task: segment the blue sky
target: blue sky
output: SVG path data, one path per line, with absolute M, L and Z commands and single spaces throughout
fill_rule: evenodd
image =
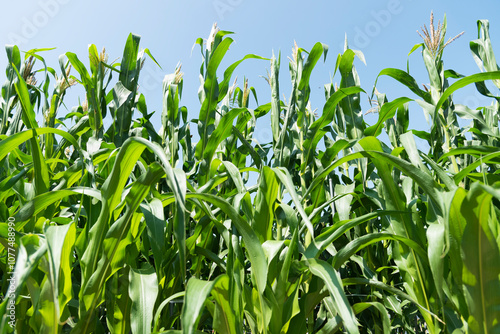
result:
M 49 65 L 56 69 L 58 56 L 68 51 L 74 52 L 88 65 L 88 44 L 95 44 L 99 50 L 105 47 L 110 60 L 120 59 L 128 33 L 132 32 L 142 36 L 141 48 L 149 48 L 163 69 L 148 60 L 141 75 L 141 88 L 146 97 L 149 110 L 161 113 L 161 83 L 165 74 L 172 73 L 179 61 L 183 63 L 184 87 L 182 103 L 188 107 L 190 118 L 195 118 L 199 109 L 197 94 L 199 83 L 198 75 L 201 58 L 198 47 L 191 51 L 197 37 L 207 37 L 214 22 L 222 29 L 235 32 L 234 42 L 221 65 L 222 69 L 249 53 L 271 58 L 273 51 L 282 53 L 280 88 L 288 99 L 290 89 L 287 60 L 294 42 L 308 51 L 318 41 L 329 45 L 328 61 L 317 64 L 311 80 L 312 107 L 321 110 L 324 102 L 323 85 L 330 82 L 337 54 L 341 52 L 346 34 L 351 48 L 361 50 L 365 55 L 367 66 L 357 60 L 356 64 L 363 88 L 370 93 L 378 73 L 388 67 L 405 69 L 408 53 L 421 40 L 416 31 L 429 22 L 429 13 L 433 10 L 437 21 L 447 14 L 449 38 L 465 30 L 463 36 L 445 49 L 445 68 L 452 68 L 463 74 L 472 74 L 479 71 L 470 53 L 469 42 L 477 37 L 476 20 L 490 19 L 490 32 L 495 50 L 500 49 L 500 2 L 491 0 L 473 2 L 413 0 L 354 1 L 263 1 L 259 0 L 149 1 L 94 1 L 47 0 L 33 1 L 18 0 L 5 5 L 0 15 L 0 44 L 16 44 L 25 51 L 35 48 L 54 47 L 58 49 L 43 53 Z M 260 104 L 270 101 L 270 90 L 262 77 L 270 63 L 260 60 L 247 60 L 235 71 L 241 88 L 244 76 L 249 79 L 249 84 L 257 89 Z M 389 100 L 402 96 L 414 97 L 411 92 L 389 78 L 379 80 L 378 90 L 387 94 Z M 421 84 L 429 82 L 418 51 L 410 56 L 410 72 Z M 411 104 L 412 128 L 426 129 L 427 125 L 417 104 Z M 475 108 L 481 98 L 472 90 L 465 90 L 456 100 Z M 83 97 L 82 92 L 72 88 L 73 92 L 65 99 L 69 108 L 77 104 L 77 96 Z M 261 140 L 270 140 L 270 131 L 263 129 L 260 134 Z M 377 115 L 368 115 L 365 120 L 372 125 L 376 121 Z M 6 64 L 5 52 L 0 52 L 0 67 Z M 0 72 L 0 81 L 5 81 L 5 71 Z

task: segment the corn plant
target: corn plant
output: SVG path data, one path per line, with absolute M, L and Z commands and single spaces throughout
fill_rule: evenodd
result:
M 182 106 L 183 75 L 180 64 L 163 81 L 163 104 L 158 116 L 150 112 L 138 82 L 144 61 L 156 61 L 148 49 L 140 49 L 140 36 L 129 34 L 120 62 L 109 63 L 105 49 L 99 53 L 95 45 L 89 46 L 88 65 L 72 52 L 60 56 L 58 70 L 46 66 L 42 48 L 22 54 L 16 46 L 6 46 L 9 63 L 0 101 L 0 221 L 1 333 L 285 333 L 497 333 L 500 327 L 499 178 L 499 98 L 487 82 L 500 89 L 500 72 L 491 46 L 488 21 L 478 21 L 478 39 L 469 43 L 480 73 L 466 76 L 444 68 L 445 47 L 459 36 L 446 41 L 446 19 L 435 27 L 432 14 L 430 26 L 422 28 L 423 43 L 412 48 L 410 54 L 421 49 L 430 84 L 422 89 L 407 69 L 382 69 L 377 80 L 393 80 L 413 94 L 390 100 L 375 88 L 369 99 L 379 118 L 373 126 L 365 122 L 362 101 L 370 93 L 362 88 L 355 64 L 365 56 L 347 44 L 337 57 L 331 83 L 325 85 L 325 101 L 321 111 L 311 110 L 311 74 L 320 59 L 327 60 L 328 46 L 318 42 L 308 51 L 295 44 L 288 65 L 290 86 L 284 84 L 280 53 L 269 58 L 249 54 L 223 70 L 219 67 L 233 41 L 230 32 L 213 27 L 207 39 L 198 38 L 202 61 L 200 68 L 199 113 Z M 232 75 L 242 61 L 269 62 L 267 103 L 260 104 L 256 91 L 245 78 L 241 87 Z M 471 83 L 492 104 L 475 109 L 453 102 L 453 95 Z M 80 84 L 86 93 L 78 104 L 63 116 L 65 92 Z M 410 130 L 409 112 L 423 113 L 430 121 L 429 132 Z M 272 141 L 260 143 L 254 135 L 259 118 L 271 126 Z M 418 151 L 415 137 L 428 141 L 428 152 Z M 197 131 L 200 140 L 192 142 L 192 131 Z

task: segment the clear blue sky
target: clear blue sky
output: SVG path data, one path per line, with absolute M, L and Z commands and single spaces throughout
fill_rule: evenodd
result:
M 162 66 L 161 70 L 148 59 L 141 77 L 142 91 L 146 96 L 149 110 L 161 113 L 161 83 L 165 74 L 173 72 L 177 63 L 182 61 L 184 76 L 184 91 L 182 103 L 188 107 L 191 119 L 197 116 L 199 105 L 198 98 L 200 55 L 198 46 L 190 53 L 197 37 L 207 37 L 214 22 L 222 29 L 236 32 L 232 37 L 235 41 L 226 56 L 221 69 L 251 52 L 269 58 L 273 52 L 282 52 L 280 83 L 282 91 L 288 98 L 290 88 L 287 59 L 295 40 L 300 47 L 309 50 L 318 40 L 330 46 L 326 63 L 318 63 L 311 80 L 312 107 L 321 110 L 324 102 L 323 85 L 330 82 L 337 54 L 341 52 L 346 33 L 351 48 L 361 50 L 365 55 L 367 66 L 358 61 L 356 64 L 364 90 L 371 91 L 377 74 L 386 67 L 405 68 L 408 54 L 413 45 L 422 42 L 416 31 L 424 24 L 428 24 L 430 11 L 434 11 L 436 21 L 446 13 L 448 20 L 448 38 L 465 30 L 464 35 L 445 50 L 445 68 L 452 68 L 465 75 L 479 72 L 469 50 L 469 41 L 477 38 L 476 20 L 490 19 L 490 32 L 495 50 L 500 50 L 500 2 L 494 0 L 473 2 L 413 0 L 351 1 L 264 1 L 260 0 L 148 1 L 95 1 L 46 0 L 34 1 L 20 0 L 4 4 L 0 17 L 0 44 L 16 44 L 24 51 L 34 48 L 56 47 L 57 49 L 43 54 L 50 66 L 57 67 L 58 56 L 68 51 L 74 52 L 88 65 L 88 45 L 94 43 L 100 51 L 104 45 L 111 61 L 120 58 L 127 35 L 131 32 L 142 35 L 141 48 L 148 48 Z M 255 86 L 261 104 L 270 101 L 270 92 L 266 83 L 260 76 L 266 74 L 269 62 L 248 59 L 236 72 L 241 88 L 243 76 L 248 77 L 250 85 Z M 379 91 L 386 93 L 391 100 L 404 95 L 414 97 L 410 91 L 388 78 L 380 80 Z M 420 84 L 428 82 L 419 51 L 410 56 L 411 72 Z M 420 109 L 415 103 L 411 107 L 413 128 L 427 128 Z M 479 97 L 470 89 L 456 99 L 475 108 Z M 84 96 L 75 89 L 66 101 L 68 108 L 77 104 L 76 95 Z M 270 131 L 263 130 L 260 135 L 262 141 L 270 140 Z M 5 68 L 6 60 L 5 52 L 0 52 L 0 67 Z M 365 119 L 372 124 L 376 121 L 377 115 L 370 115 Z M 5 81 L 5 72 L 1 69 L 0 80 Z

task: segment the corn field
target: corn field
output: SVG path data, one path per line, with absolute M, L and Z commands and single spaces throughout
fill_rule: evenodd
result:
M 478 66 L 477 74 L 465 76 L 442 65 L 446 50 L 446 19 L 436 27 L 432 23 L 421 31 L 423 43 L 408 47 L 412 58 L 421 53 L 427 83 L 418 83 L 408 69 L 385 68 L 377 78 L 406 89 L 409 95 L 390 100 L 374 86 L 363 90 L 354 63 L 365 59 L 362 53 L 347 46 L 337 57 L 331 83 L 324 85 L 325 101 L 321 110 L 311 110 L 311 74 L 318 62 L 327 57 L 328 46 L 317 42 L 309 51 L 295 45 L 288 60 L 289 82 L 278 81 L 285 57 L 248 55 L 223 70 L 220 65 L 233 41 L 229 32 L 213 28 L 208 38 L 195 41 L 201 51 L 199 111 L 189 110 L 182 104 L 183 76 L 180 67 L 163 79 L 162 110 L 154 116 L 138 83 L 144 61 L 157 62 L 149 50 L 140 48 L 140 37 L 130 33 L 119 61 L 109 62 L 107 54 L 91 44 L 87 60 L 69 51 L 59 57 L 59 68 L 48 67 L 41 48 L 22 53 L 17 46 L 6 46 L 8 62 L 0 100 L 0 276 L 1 280 L 0 333 L 248 333 L 500 333 L 500 131 L 500 73 L 490 41 L 488 21 L 478 20 L 478 38 L 470 42 L 471 55 Z M 248 107 L 257 99 L 257 92 L 246 80 L 240 88 L 233 82 L 235 69 L 248 58 L 268 65 L 268 91 L 260 92 L 256 109 Z M 475 88 L 487 103 L 475 109 L 452 101 L 466 85 Z M 429 119 L 429 131 L 411 130 L 409 112 Z M 63 100 L 74 85 L 85 91 L 76 107 Z M 365 123 L 362 104 L 367 99 L 379 119 L 372 125 Z M 257 122 L 270 128 L 270 142 L 259 142 L 255 135 Z M 283 87 L 291 86 L 290 96 L 283 97 Z

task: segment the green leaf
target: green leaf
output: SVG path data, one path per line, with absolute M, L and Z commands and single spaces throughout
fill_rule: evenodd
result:
M 158 323 L 161 313 L 165 306 L 169 304 L 169 303 L 177 298 L 179 298 L 185 296 L 185 291 L 183 291 L 174 294 L 167 298 L 160 304 L 156 310 L 156 312 L 154 318 L 154 322 L 153 333 L 157 333 L 159 324 Z
M 373 136 L 377 137 L 381 133 L 384 123 L 390 118 L 394 117 L 398 108 L 407 103 L 414 100 L 404 97 L 402 97 L 388 103 L 383 104 L 379 112 L 379 118 L 376 124 L 367 128 L 364 132 L 365 136 Z
M 470 42 L 470 48 L 473 54 L 474 59 L 482 72 L 483 68 L 487 71 L 495 71 L 499 70 L 493 50 L 489 33 L 489 24 L 488 20 L 477 20 L 478 34 L 479 39 Z M 493 80 L 494 84 L 500 89 L 500 80 Z
M 85 280 L 82 285 L 80 293 L 80 309 L 81 315 L 80 320 L 75 328 L 75 333 L 86 333 L 91 325 L 91 320 L 94 316 L 95 308 L 101 301 L 101 292 L 106 281 L 112 275 L 124 266 L 127 257 L 126 248 L 132 241 L 130 231 L 135 212 L 149 191 L 151 186 L 157 182 L 164 173 L 164 170 L 157 164 L 153 164 L 147 169 L 149 170 L 135 181 L 125 199 L 126 209 L 125 213 L 116 221 L 111 225 L 105 236 L 101 237 L 100 242 L 95 249 L 88 250 L 84 253 L 84 257 L 88 256 L 92 261 L 99 257 L 99 262 L 95 264 L 95 269 L 90 271 L 91 267 L 88 265 L 83 268 L 88 271 L 83 271 Z M 94 241 L 97 237 L 90 236 L 90 241 Z M 124 147 L 132 147 L 126 146 L 127 142 L 131 142 L 132 138 L 126 141 Z M 95 227 L 98 223 L 90 231 L 98 231 Z M 137 224 L 139 216 L 135 215 Z M 105 227 L 100 229 L 106 231 Z
M 330 164 L 337 156 L 340 151 L 346 149 L 351 144 L 348 140 L 340 139 L 336 141 L 335 142 L 332 146 L 328 147 L 322 156 L 318 156 L 321 158 L 321 163 L 324 167 Z
M 122 60 L 120 66 L 120 70 L 119 81 L 130 91 L 134 92 L 138 84 L 137 80 L 139 68 L 138 67 L 138 56 L 139 50 L 140 36 L 130 33 L 127 39 L 123 54 Z
M 131 333 L 131 313 L 132 301 L 128 292 L 130 283 L 129 280 L 130 267 L 125 267 L 120 270 L 107 281 L 105 287 L 106 322 L 109 330 L 112 334 L 124 334 Z
M 255 213 L 254 222 L 252 227 L 262 243 L 265 241 L 272 239 L 272 230 L 274 219 L 274 211 L 277 199 L 279 187 L 275 174 L 271 168 L 264 166 L 260 174 L 259 187 L 254 202 Z
M 468 192 L 462 188 L 457 188 L 450 206 L 449 219 L 450 243 L 450 250 L 448 254 L 450 255 L 450 268 L 453 274 L 453 278 L 461 288 L 462 282 L 462 274 L 463 262 L 461 252 L 461 245 L 465 228 L 467 221 L 465 217 L 461 213 L 461 208 Z
M 1 333 L 7 333 L 7 329 L 11 326 L 7 323 L 11 320 L 16 320 L 9 318 L 7 310 L 8 304 L 12 301 L 16 303 L 21 293 L 25 288 L 28 281 L 32 275 L 33 271 L 37 270 L 39 262 L 47 252 L 47 245 L 44 239 L 41 238 L 37 235 L 27 235 L 21 239 L 16 258 L 15 268 L 13 274 L 16 279 L 15 284 L 9 283 L 8 291 L 14 290 L 13 298 L 5 298 L 0 305 L 0 313 L 1 317 L 0 330 Z
M 277 177 L 278 177 L 289 193 L 295 205 L 297 210 L 302 218 L 304 224 L 302 228 L 307 228 L 311 236 L 313 244 L 315 243 L 314 238 L 314 228 L 302 205 L 301 201 L 298 195 L 295 190 L 295 186 L 293 184 L 292 178 L 289 172 L 286 168 L 280 167 L 273 168 L 273 169 Z
M 0 141 L 0 160 L 4 159 L 7 154 L 14 150 L 20 145 L 26 141 L 41 135 L 49 133 L 57 134 L 61 136 L 65 139 L 69 141 L 76 149 L 80 150 L 80 146 L 73 136 L 64 131 L 59 129 L 49 128 L 38 128 L 37 130 L 33 129 L 27 130 L 11 135 L 7 138 Z
M 446 253 L 445 245 L 445 241 L 447 241 L 445 233 L 445 224 L 436 222 L 429 221 L 426 233 L 428 244 L 428 250 L 427 250 L 430 267 L 433 275 L 439 297 L 443 301 L 443 287 L 445 283 L 443 278 L 444 266 L 444 256 Z
M 219 100 L 219 87 L 217 83 L 216 73 L 222 59 L 233 41 L 231 38 L 225 38 L 220 43 L 212 54 L 207 66 L 207 71 L 203 87 L 205 94 L 205 98 L 202 103 L 199 116 L 200 148 L 199 153 L 200 151 L 199 157 L 204 156 L 204 151 L 208 142 L 209 130 L 209 125 L 214 122 L 210 120 L 212 112 L 214 111 Z
M 500 80 L 500 71 L 494 71 L 490 72 L 486 72 L 474 74 L 458 80 L 448 87 L 443 93 L 440 98 L 435 107 L 435 114 L 437 114 L 439 110 L 445 102 L 453 93 L 459 89 L 464 87 L 472 83 L 481 82 L 487 80 Z
M 370 220 L 387 215 L 395 214 L 399 214 L 400 212 L 391 211 L 385 210 L 380 210 L 375 212 L 369 213 L 353 219 L 338 222 L 326 231 L 317 236 L 315 245 L 313 244 L 309 245 L 304 254 L 308 258 L 315 258 L 321 254 L 328 246 L 352 228 Z
M 195 198 L 203 200 L 212 204 L 218 207 L 226 214 L 227 214 L 244 240 L 246 248 L 255 278 L 257 287 L 260 294 L 263 294 L 266 286 L 268 268 L 266 257 L 258 237 L 251 227 L 227 201 L 222 198 L 210 194 L 194 193 L 186 193 L 186 199 Z
M 147 48 L 143 50 L 144 52 L 145 53 L 151 58 L 160 69 L 162 69 L 162 68 L 151 53 L 149 49 Z
M 442 207 L 439 194 L 435 186 L 435 181 L 426 173 L 405 161 L 389 154 L 383 152 L 380 142 L 375 137 L 365 137 L 358 142 L 367 152 L 365 153 L 375 155 L 371 160 L 375 166 L 378 174 L 383 184 L 385 204 L 386 209 L 403 212 L 408 211 L 404 195 L 400 187 L 394 181 L 392 173 L 392 169 L 388 162 L 389 162 L 409 175 L 435 202 L 438 206 L 438 208 Z M 418 301 L 429 310 L 429 292 L 425 285 L 425 278 L 429 273 L 429 266 L 425 263 L 427 259 L 426 252 L 419 254 L 418 249 L 407 242 L 400 245 L 404 248 L 404 263 L 399 252 L 394 253 L 400 270 L 404 271 L 404 281 L 410 285 L 415 293 Z M 400 215 L 391 217 L 390 226 L 396 235 L 413 242 L 420 242 L 419 234 L 413 221 L 410 214 L 401 213 Z M 432 320 L 428 314 L 424 313 L 422 315 L 428 325 L 434 327 Z
M 73 295 L 72 288 L 71 272 L 73 255 L 72 250 L 74 246 L 76 237 L 76 228 L 73 223 L 61 226 L 50 226 L 46 228 L 44 233 L 46 237 L 47 243 L 49 266 L 48 278 L 41 287 L 42 291 L 40 297 L 43 301 L 36 306 L 44 320 L 39 332 L 48 333 L 52 333 L 54 329 L 60 330 L 61 326 L 61 322 L 67 320 L 62 318 L 64 309 L 67 303 L 71 300 Z
M 154 307 L 158 294 L 158 283 L 156 274 L 154 268 L 149 265 L 146 268 L 136 269 L 131 268 L 129 276 L 130 283 L 129 288 L 129 295 L 132 301 L 132 306 L 130 315 L 132 333 L 142 333 L 147 334 L 151 333 Z
M 224 78 L 220 85 L 219 86 L 219 93 L 218 102 L 222 101 L 222 99 L 226 96 L 228 89 L 230 80 L 233 73 L 236 68 L 239 64 L 245 60 L 250 59 L 270 60 L 269 59 L 261 57 L 257 55 L 252 54 L 248 54 L 238 61 L 232 64 L 225 70 L 224 74 Z
M 121 145 L 128 136 L 130 130 L 134 108 L 135 97 L 137 92 L 139 75 L 141 67 L 142 52 L 139 56 L 139 50 L 140 36 L 131 33 L 128 37 L 125 46 L 120 67 L 119 81 L 113 90 L 113 96 L 115 101 L 115 105 L 117 109 L 114 113 L 115 120 L 114 124 L 116 131 L 115 136 L 117 146 Z
M 233 127 L 233 133 L 236 134 L 236 135 L 243 145 L 247 150 L 251 156 L 257 168 L 259 169 L 261 168 L 263 163 L 261 158 L 259 155 L 244 136 L 243 135 L 234 125 Z
M 185 201 L 187 187 L 186 186 L 186 176 L 184 171 L 177 169 L 173 169 L 174 179 L 168 179 L 168 183 L 172 189 L 175 189 L 176 197 L 173 226 L 176 243 L 178 248 L 181 268 L 181 273 L 184 277 L 186 274 L 186 242 Z
M 411 302 L 417 306 L 431 316 L 441 321 L 435 314 L 431 312 L 423 306 L 421 305 L 413 298 L 399 289 L 392 286 L 386 284 L 375 279 L 369 279 L 358 277 L 354 278 L 346 278 L 342 280 L 343 285 L 345 286 L 359 284 L 364 284 L 369 285 L 374 288 L 386 291 L 391 293 L 397 296 L 401 299 L 407 300 Z
M 431 102 L 430 94 L 419 88 L 418 84 L 414 78 L 406 72 L 399 69 L 391 68 L 386 68 L 381 71 L 377 77 L 374 87 L 381 75 L 385 75 L 389 76 L 398 81 L 410 89 L 414 93 L 429 103 Z
M 193 277 L 188 281 L 182 311 L 182 317 L 181 315 L 182 323 L 183 333 L 190 334 L 195 333 L 202 309 L 206 299 L 211 292 L 214 286 L 222 276 L 218 276 L 214 281 L 204 281 Z
M 92 88 L 93 86 L 92 80 L 91 80 L 88 72 L 84 64 L 78 59 L 77 55 L 71 52 L 66 52 L 66 56 L 70 62 L 71 64 L 80 75 L 82 84 L 87 88 Z
M 14 66 L 13 67 L 16 71 L 18 79 L 15 84 L 15 88 L 21 104 L 23 113 L 23 121 L 27 128 L 32 130 L 34 133 L 30 139 L 31 153 L 33 158 L 35 177 L 34 176 L 35 190 L 35 194 L 38 195 L 46 192 L 49 188 L 50 182 L 48 170 L 38 139 L 36 135 L 36 131 L 39 127 L 36 121 L 34 112 L 26 82 Z
M 38 124 L 36 120 L 36 116 L 31 103 L 30 94 L 26 82 L 19 72 L 18 72 L 16 67 L 13 67 L 16 72 L 18 79 L 15 84 L 15 88 L 18 95 L 19 99 L 23 112 L 23 121 L 25 125 L 28 129 L 35 129 L 39 128 Z
M 439 194 L 439 187 L 434 179 L 428 174 L 404 160 L 382 151 L 380 143 L 373 137 L 364 137 L 359 143 L 366 151 L 366 153 L 361 153 L 373 156 L 372 160 L 376 166 L 380 174 L 387 175 L 387 179 L 383 179 L 384 183 L 395 197 L 400 197 L 395 189 L 396 186 L 393 181 L 389 181 L 389 170 L 387 165 L 384 166 L 382 163 L 388 163 L 399 169 L 410 177 L 439 205 L 441 204 L 441 198 Z
M 490 227 L 492 217 L 490 216 L 492 195 L 486 191 L 479 183 L 474 183 L 461 206 L 461 213 L 467 222 L 463 235 L 461 245 L 463 253 L 463 274 L 462 278 L 467 292 L 466 297 L 470 313 L 468 321 L 469 329 L 475 333 L 496 333 L 500 327 L 500 311 L 498 307 L 500 300 L 500 252 L 497 240 L 498 235 L 494 235 Z
M 271 88 L 271 128 L 273 135 L 273 148 L 277 145 L 280 135 L 280 123 L 281 107 L 279 91 L 279 71 L 281 56 L 281 52 L 278 56 L 278 59 L 276 59 L 273 52 L 273 56 L 271 59 L 271 66 L 269 79 Z
M 360 87 L 349 87 L 339 89 L 329 97 L 323 108 L 323 112 L 321 117 L 313 123 L 310 126 L 307 130 L 306 137 L 304 144 L 305 164 L 301 167 L 304 171 L 306 166 L 311 161 L 316 149 L 318 143 L 325 133 L 323 128 L 331 123 L 333 119 L 337 105 L 341 100 L 348 96 L 364 92 Z
M 140 207 L 142 212 L 143 213 L 147 228 L 147 233 L 151 246 L 155 263 L 159 264 L 163 263 L 165 256 L 164 249 L 165 245 L 166 227 L 163 204 L 159 199 L 155 198 L 149 203 L 142 203 Z M 157 274 L 158 272 L 159 268 L 157 268 Z
M 309 82 L 312 71 L 316 65 L 322 54 L 326 61 L 326 57 L 328 50 L 328 46 L 322 43 L 317 42 L 310 51 L 305 64 L 302 70 L 301 78 L 300 82 L 298 86 L 298 90 L 303 90 L 309 86 Z
M 229 288 L 229 277 L 226 275 L 222 275 L 214 285 L 211 292 L 215 302 L 215 311 L 213 323 L 213 328 L 216 332 L 221 333 L 234 334 L 243 333 L 239 316 L 235 315 L 230 303 Z
M 111 173 L 104 183 L 102 193 L 104 204 L 98 220 L 90 230 L 89 243 L 81 261 L 82 271 L 82 285 L 80 306 L 84 305 L 82 313 L 90 319 L 93 315 L 95 304 L 99 299 L 99 293 L 107 277 L 118 269 L 125 256 L 124 249 L 131 240 L 122 241 L 130 227 L 129 223 L 136 209 L 147 193 L 152 185 L 161 174 L 156 166 L 152 165 L 153 171 L 135 182 L 135 191 L 131 190 L 126 198 L 128 209 L 125 214 L 118 221 L 113 224 L 113 228 L 107 231 L 110 217 L 110 203 L 114 209 L 121 197 L 122 190 L 143 150 L 147 147 L 153 151 L 161 162 L 168 181 L 178 205 L 183 206 L 184 202 L 183 192 L 180 184 L 176 181 L 176 177 L 162 148 L 157 144 L 138 137 L 131 137 L 123 144 L 117 156 Z M 76 328 L 83 333 L 87 332 L 89 321 L 79 321 Z M 102 258 L 102 247 L 106 248 L 107 257 Z M 116 252 L 118 245 L 122 248 L 121 252 Z M 99 259 L 103 259 L 98 264 Z
M 236 117 L 248 110 L 245 108 L 234 108 L 222 117 L 217 127 L 210 136 L 204 147 L 201 144 L 201 142 L 197 145 L 196 150 L 197 156 L 204 159 L 206 166 L 210 165 L 213 156 L 216 150 L 222 141 L 231 135 L 233 127 L 233 122 Z M 203 174 L 205 172 L 199 171 Z
M 70 188 L 63 190 L 58 190 L 50 192 L 45 193 L 37 196 L 23 206 L 17 213 L 14 217 L 16 220 L 16 228 L 19 229 L 24 225 L 22 223 L 37 215 L 44 210 L 50 205 L 68 196 L 78 194 L 83 194 L 88 195 L 98 200 L 102 200 L 101 195 L 96 189 L 84 187 L 76 187 L 74 188 Z
M 307 264 L 312 274 L 319 277 L 325 284 L 334 302 L 337 311 L 341 317 L 348 333 L 359 333 L 357 320 L 344 292 L 342 282 L 339 277 L 339 275 L 333 268 L 333 267 L 326 262 L 321 260 L 312 259 L 308 259 Z M 336 314 L 332 314 L 333 318 Z
M 372 307 L 376 309 L 380 315 L 382 321 L 383 331 L 386 334 L 392 333 L 391 332 L 391 323 L 388 311 L 387 310 L 383 304 L 378 302 L 360 302 L 362 303 L 357 303 L 353 305 L 353 309 L 356 314 L 367 308 Z
M 424 259 L 427 258 L 427 254 L 422 247 L 421 247 L 414 241 L 408 238 L 402 237 L 394 234 L 386 233 L 371 233 L 357 238 L 349 243 L 341 249 L 339 251 L 334 257 L 333 262 L 333 267 L 338 270 L 350 257 L 360 250 L 370 245 L 378 242 L 384 240 L 394 240 L 403 243 L 413 250 L 420 257 Z

